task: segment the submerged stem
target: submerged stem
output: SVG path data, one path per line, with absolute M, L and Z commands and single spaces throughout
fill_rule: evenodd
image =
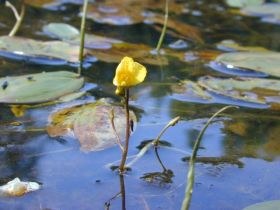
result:
M 130 127 L 129 110 L 129 89 L 127 88 L 125 88 L 125 95 L 124 97 L 125 101 L 125 105 L 126 123 L 126 131 L 125 142 L 124 149 L 122 153 L 122 157 L 121 162 L 119 167 L 119 171 L 122 175 L 124 173 L 125 169 L 125 165 L 127 157 L 128 149 L 129 145 L 130 131 Z
M 165 14 L 164 23 L 160 37 L 158 42 L 157 44 L 156 51 L 158 54 L 161 47 L 164 37 L 166 33 L 166 31 L 168 20 L 169 11 L 168 6 L 169 0 L 166 0 L 165 5 Z
M 192 154 L 189 161 L 189 171 L 187 177 L 187 184 L 185 192 L 185 197 L 182 204 L 181 209 L 182 210 L 188 210 L 190 206 L 190 203 L 192 196 L 194 181 L 195 171 L 195 167 L 194 167 L 198 149 L 203 136 L 206 130 L 209 125 L 217 115 L 230 108 L 239 108 L 236 106 L 226 106 L 219 110 L 214 114 L 212 116 L 207 122 L 200 132 L 198 136 L 195 141 Z
M 80 76 L 82 71 L 83 65 L 84 48 L 85 36 L 85 29 L 86 19 L 86 15 L 88 4 L 88 0 L 84 0 L 82 15 L 81 25 L 80 30 L 80 45 L 79 56 L 79 60 L 80 64 L 78 69 L 78 73 Z

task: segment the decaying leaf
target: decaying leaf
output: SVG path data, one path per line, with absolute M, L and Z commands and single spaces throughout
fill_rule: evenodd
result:
M 16 178 L 11 181 L 10 180 L 7 184 L 0 186 L 0 196 L 21 196 L 29 192 L 35 191 L 40 189 L 41 188 L 40 184 L 39 184 L 35 182 L 24 182 L 19 179 L 20 178 Z
M 179 38 L 183 38 L 185 39 L 187 38 L 193 41 L 200 42 L 198 43 L 203 43 L 199 29 L 195 27 L 179 21 L 169 18 L 168 22 L 167 23 L 167 27 L 173 31 L 173 36 L 175 36 Z M 160 24 L 162 27 L 164 23 L 164 18 L 161 16 L 157 15 L 153 15 L 153 16 L 146 18 L 146 22 L 147 21 L 150 23 L 156 24 Z
M 52 101 L 61 97 L 72 93 L 80 89 L 83 85 L 84 79 L 80 77 L 76 74 L 71 72 L 63 71 L 58 71 L 56 72 L 47 72 L 17 76 L 4 77 L 0 78 L 0 103 L 17 104 L 44 103 L 45 102 Z
M 146 45 L 142 44 L 119 43 L 115 43 L 112 48 L 107 50 L 93 50 L 89 51 L 90 54 L 94 56 L 99 60 L 106 62 L 111 62 L 118 63 L 123 57 L 128 55 L 134 58 L 137 62 L 142 63 L 154 65 L 166 65 L 168 64 L 168 60 L 166 57 L 160 56 L 155 55 L 151 53 L 152 49 L 152 48 Z
M 81 150 L 86 152 L 90 151 L 94 151 L 101 150 L 107 148 L 116 144 L 117 138 L 114 131 L 112 127 L 111 121 L 112 109 L 113 111 L 115 128 L 121 140 L 124 140 L 125 134 L 125 121 L 125 112 L 122 107 L 110 105 L 110 104 L 103 101 L 96 101 L 98 102 L 72 107 L 63 109 L 56 112 L 51 115 L 49 119 L 49 125 L 47 129 L 48 134 L 52 137 L 72 135 L 73 134 L 79 141 L 81 146 Z M 132 111 L 130 111 L 130 117 L 133 121 L 136 125 L 136 117 Z
M 79 63 L 79 46 L 72 45 L 68 43 L 60 41 L 39 41 L 22 37 L 18 37 L 2 36 L 0 39 L 0 56 L 20 60 L 26 60 L 27 62 L 43 64 L 54 65 L 77 64 Z

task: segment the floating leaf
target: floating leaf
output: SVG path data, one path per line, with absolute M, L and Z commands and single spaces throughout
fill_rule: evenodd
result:
M 280 77 L 280 73 L 279 69 L 280 63 L 280 53 L 272 52 L 268 51 L 270 52 L 241 52 L 225 53 L 220 55 L 216 58 L 215 62 L 220 63 L 227 67 L 228 71 L 235 70 L 235 68 L 246 71 L 247 70 L 259 72 L 267 74 L 274 76 Z
M 254 5 L 259 5 L 265 2 L 263 1 L 265 0 L 226 0 L 226 2 L 229 6 L 234 7 L 242 8 L 242 7 Z
M 171 88 L 173 92 L 172 97 L 178 100 L 183 101 L 197 101 L 204 102 L 208 101 L 212 99 L 211 95 L 204 90 L 196 83 L 189 80 L 185 80 L 177 84 L 175 84 L 171 86 Z
M 102 101 L 97 102 L 63 109 L 55 113 L 50 116 L 50 124 L 47 128 L 48 134 L 52 137 L 71 135 L 72 131 L 75 137 L 79 140 L 81 146 L 81 150 L 86 151 L 92 151 L 101 150 L 107 148 L 116 144 L 117 138 L 114 131 L 112 127 L 111 121 L 112 109 L 114 114 L 114 123 L 118 134 L 121 140 L 124 140 L 125 134 L 125 121 L 125 112 L 122 107 L 114 106 Z M 136 123 L 136 118 L 133 112 L 130 110 L 130 118 Z
M 276 24 L 280 24 L 280 3 L 265 3 L 265 4 L 250 6 L 248 6 L 242 9 L 241 12 L 246 15 L 253 16 L 262 17 L 262 21 Z
M 249 102 L 263 104 L 280 103 L 280 80 L 269 79 L 253 78 L 249 78 L 227 79 L 223 79 L 206 76 L 208 77 L 203 77 L 199 79 L 198 84 L 203 87 L 210 91 L 219 95 L 230 97 L 234 99 Z
M 47 34 L 55 38 L 57 38 L 72 44 L 80 46 L 80 34 L 78 29 L 68 24 L 62 23 L 51 23 L 43 27 L 43 31 Z M 99 36 L 91 34 L 85 34 L 85 48 L 92 49 L 109 49 L 113 46 L 111 45 L 117 43 L 122 43 L 122 41 L 116 39 Z
M 20 104 L 35 103 L 39 103 L 51 101 L 66 95 L 74 92 L 80 89 L 84 83 L 84 79 L 79 77 L 77 74 L 65 71 L 59 71 L 57 72 L 47 72 L 17 76 L 4 77 L 0 78 L 0 85 L 2 86 L 0 89 L 0 103 Z
M 255 204 L 247 207 L 242 210 L 275 210 L 279 209 L 280 204 L 280 200 L 271 200 L 273 201 L 268 201 Z
M 24 182 L 19 179 L 20 178 L 16 178 L 4 185 L 0 186 L 0 196 L 21 196 L 29 192 L 35 191 L 40 189 L 41 187 L 38 183 L 34 182 Z
M 48 41 L 46 42 L 42 41 L 38 41 L 31 39 L 19 37 L 2 36 L 0 39 L 0 56 L 15 59 L 21 60 L 25 60 L 29 62 L 36 63 L 52 65 L 64 65 L 68 63 L 71 64 L 78 64 L 79 60 L 79 46 L 74 46 L 68 43 L 60 41 Z
M 68 24 L 62 23 L 49 23 L 43 27 L 43 32 L 44 32 L 49 35 L 62 40 L 70 40 L 76 38 L 80 36 L 80 33 L 78 29 Z
M 224 40 L 218 43 L 217 44 L 217 48 L 224 51 L 244 51 L 261 52 L 268 51 L 268 50 L 262 47 L 256 46 L 242 46 L 232 40 Z

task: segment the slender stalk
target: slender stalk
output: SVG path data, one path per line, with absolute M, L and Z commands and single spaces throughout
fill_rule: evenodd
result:
M 25 5 L 23 2 L 21 8 L 21 13 L 19 14 L 14 6 L 8 1 L 7 0 L 5 6 L 10 8 L 13 12 L 16 19 L 16 22 L 13 28 L 10 32 L 8 36 L 14 36 L 18 30 L 23 20 L 25 13 Z
M 117 140 L 117 144 L 118 144 L 122 152 L 124 151 L 124 149 L 122 145 L 121 140 L 117 132 L 114 121 L 115 116 L 114 113 L 114 109 L 112 108 L 111 112 L 109 114 L 111 124 Z
M 239 108 L 236 106 L 226 106 L 221 109 L 214 114 L 212 116 L 207 122 L 200 132 L 197 138 L 196 139 L 193 149 L 192 155 L 191 155 L 189 163 L 189 171 L 187 177 L 187 184 L 185 192 L 185 197 L 182 204 L 181 209 L 182 210 L 187 210 L 189 209 L 192 196 L 194 182 L 195 170 L 195 162 L 196 158 L 200 143 L 205 132 L 207 128 L 214 118 L 224 111 L 230 108 Z
M 82 71 L 83 65 L 84 48 L 85 36 L 85 32 L 86 16 L 88 4 L 88 0 L 84 0 L 83 6 L 82 17 L 80 31 L 80 45 L 79 56 L 79 60 L 80 64 L 78 69 L 78 73 L 80 76 Z
M 128 149 L 129 145 L 130 131 L 130 127 L 129 110 L 129 90 L 127 87 L 125 90 L 125 94 L 124 98 L 125 100 L 125 104 L 126 120 L 126 131 L 125 142 L 124 149 L 122 153 L 122 157 L 121 162 L 119 168 L 120 175 L 121 174 L 123 174 L 125 170 L 125 165 L 127 157 Z
M 156 52 L 159 53 L 164 37 L 166 33 L 167 24 L 168 22 L 169 10 L 168 6 L 169 0 L 166 0 L 165 5 L 165 14 L 164 23 L 160 37 L 158 43 L 157 42 Z

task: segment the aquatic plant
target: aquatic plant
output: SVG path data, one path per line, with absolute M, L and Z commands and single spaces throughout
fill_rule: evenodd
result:
M 16 18 L 16 22 L 14 26 L 11 31 L 10 30 L 9 36 L 14 36 L 18 30 L 23 20 L 25 13 L 25 5 L 23 2 L 21 6 L 21 10 L 20 15 L 14 5 L 8 1 L 5 1 L 5 6 L 11 9 L 14 14 L 15 18 Z
M 225 106 L 212 115 L 213 116 L 209 118 L 207 122 L 204 126 L 200 131 L 195 141 L 195 143 L 193 149 L 192 154 L 189 161 L 189 169 L 187 177 L 187 183 L 185 193 L 185 197 L 182 204 L 181 209 L 182 210 L 187 210 L 189 209 L 192 196 L 194 182 L 195 172 L 195 163 L 198 150 L 203 136 L 207 128 L 216 116 L 217 116 L 221 113 L 230 108 L 239 108 L 236 106 Z
M 167 23 L 168 23 L 169 9 L 168 5 L 169 1 L 168 3 L 169 0 L 166 0 L 165 3 L 165 13 L 164 22 L 160 37 L 158 43 L 157 42 L 156 52 L 159 53 L 164 37 L 166 33 Z
M 81 75 L 81 73 L 83 65 L 84 48 L 85 37 L 85 33 L 86 15 L 88 4 L 88 0 L 84 0 L 83 6 L 82 17 L 80 29 L 80 43 L 79 58 L 80 64 L 78 70 L 78 74 Z
M 113 80 L 113 84 L 117 87 L 115 94 L 122 96 L 124 100 L 124 106 L 126 114 L 126 132 L 125 143 L 124 147 L 119 143 L 120 147 L 122 151 L 122 157 L 121 162 L 119 166 L 119 171 L 122 175 L 123 174 L 125 170 L 125 164 L 127 157 L 129 143 L 130 133 L 131 123 L 129 115 L 129 89 L 130 87 L 135 86 L 143 82 L 146 76 L 147 72 L 146 68 L 141 64 L 137 62 L 135 62 L 132 58 L 128 57 L 124 57 L 121 61 L 119 65 L 117 66 L 115 76 Z M 114 121 L 112 121 L 112 124 L 114 128 Z

